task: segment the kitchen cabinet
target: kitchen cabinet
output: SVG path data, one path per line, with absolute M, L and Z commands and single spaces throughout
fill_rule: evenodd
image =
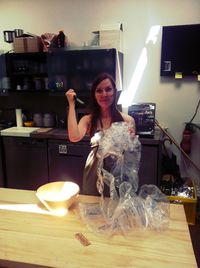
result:
M 3 158 L 3 152 L 2 139 L 0 135 L 0 187 L 4 187 L 5 183 L 4 173 Z
M 21 53 L 7 53 L 0 56 L 0 109 L 13 108 L 11 109 L 19 108 L 24 109 L 30 112 L 53 112 L 56 114 L 66 114 L 66 98 L 63 97 L 67 88 L 74 88 L 78 96 L 87 104 L 89 99 L 90 89 L 93 80 L 98 73 L 106 72 L 112 75 L 116 83 L 118 91 L 118 98 L 122 88 L 123 74 L 123 54 L 115 49 L 95 48 L 79 49 L 57 49 L 47 52 Z M 84 107 L 77 103 L 77 107 Z
M 139 186 L 141 186 L 144 184 L 153 184 L 158 186 L 160 185 L 161 167 L 162 150 L 161 145 L 161 141 L 158 140 L 155 144 L 155 140 L 151 139 L 139 139 L 141 140 L 142 148 L 141 159 L 139 171 Z
M 59 131 L 56 130 L 55 132 L 61 139 L 48 139 L 48 150 L 49 172 L 49 181 L 59 180 L 63 180 L 67 179 L 74 180 L 79 183 L 80 186 L 82 186 L 82 177 L 86 159 L 90 150 L 90 145 L 89 140 L 81 142 L 75 143 L 71 143 L 68 141 L 66 141 L 66 132 L 61 130 Z M 160 185 L 161 168 L 162 152 L 162 146 L 161 135 L 160 131 L 155 131 L 155 134 L 153 138 L 140 138 L 141 146 L 141 159 L 139 171 L 139 187 L 145 184 L 154 184 L 158 186 Z
M 49 177 L 49 181 L 59 181 L 68 180 L 73 181 L 79 184 L 81 191 L 82 189 L 82 181 L 84 168 L 87 157 L 90 150 L 90 146 L 89 142 L 85 142 L 71 143 L 69 141 L 53 139 L 48 139 L 48 155 Z
M 53 129 L 52 131 L 40 133 L 31 134 L 31 137 L 14 137 L 2 136 L 3 142 L 4 154 L 6 186 L 11 188 L 36 190 L 39 186 L 48 182 L 70 180 L 78 183 L 82 191 L 82 181 L 84 168 L 87 157 L 90 150 L 90 143 L 88 138 L 80 142 L 72 143 L 67 140 L 66 131 L 65 129 Z M 154 138 L 140 138 L 142 152 L 139 173 L 139 187 L 145 184 L 153 184 L 158 186 L 160 185 L 162 150 L 162 143 L 159 131 L 155 131 Z
M 36 139 L 28 137 L 10 137 L 4 136 L 3 140 L 5 163 L 6 186 L 9 188 L 23 189 L 28 190 L 36 190 L 39 186 L 48 182 L 48 172 L 47 149 L 47 139 Z
M 97 49 L 68 50 L 56 49 L 49 52 L 47 57 L 48 75 L 48 82 L 49 90 L 55 93 L 61 91 L 61 92 L 67 88 L 74 88 L 79 96 L 89 96 L 92 83 L 94 79 L 98 74 L 106 72 L 110 74 L 114 79 L 116 81 L 118 90 L 121 90 L 120 83 L 117 82 L 122 80 L 123 68 L 123 54 L 115 49 L 101 49 L 99 48 Z
M 5 62 L 6 66 L 4 72 L 0 70 L 2 74 L 6 75 L 10 83 L 10 92 L 15 91 L 19 92 L 30 91 L 43 91 L 47 89 L 51 92 L 55 93 L 64 91 L 68 88 L 73 88 L 82 96 L 88 96 L 91 86 L 93 80 L 99 73 L 106 72 L 113 76 L 117 83 L 122 80 L 123 66 L 123 54 L 115 49 L 95 49 L 92 48 L 88 49 L 79 49 L 73 50 L 67 49 L 53 49 L 48 52 L 18 53 L 8 53 L 4 55 L 1 55 L 1 60 Z M 117 90 L 122 90 L 121 85 Z
M 10 81 L 10 91 L 30 91 L 43 90 L 47 88 L 46 83 L 48 74 L 47 73 L 47 52 L 35 52 L 33 53 L 10 53 L 6 54 L 6 65 L 7 75 Z
M 10 82 L 8 76 L 7 78 L 6 62 L 6 54 L 1 54 L 0 57 L 0 96 L 6 96 L 8 95 L 8 91 L 10 87 Z

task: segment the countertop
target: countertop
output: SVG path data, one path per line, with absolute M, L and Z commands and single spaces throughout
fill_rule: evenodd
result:
M 55 128 L 53 128 L 48 131 L 42 131 L 42 129 L 41 129 L 31 132 L 30 136 L 34 138 L 40 138 L 57 139 L 68 139 L 67 129 Z M 158 130 L 156 130 L 155 133 L 154 138 L 140 138 L 143 144 L 158 144 L 161 140 L 161 132 Z M 83 139 L 82 141 L 90 141 L 90 139 L 89 135 L 86 135 Z
M 58 128 L 54 128 L 47 130 L 45 130 L 42 128 L 38 130 L 32 132 L 30 136 L 33 138 L 39 138 L 56 139 L 68 139 L 67 129 Z
M 68 138 L 67 129 L 61 128 L 44 128 L 24 127 L 19 127 L 21 128 L 15 127 L 11 127 L 13 128 L 8 128 L 0 131 L 0 135 L 3 136 L 9 136 L 26 137 L 50 139 L 67 140 L 68 140 Z M 155 145 L 159 144 L 162 138 L 162 136 L 160 130 L 156 130 L 153 138 L 148 138 L 141 137 L 140 140 L 143 144 L 148 144 Z M 89 142 L 91 140 L 90 139 L 89 135 L 87 135 L 82 139 L 83 143 L 85 141 Z
M 49 128 L 29 127 L 12 127 L 2 130 L 0 130 L 0 134 L 1 136 L 18 137 L 28 137 L 37 138 L 42 139 L 40 138 L 49 139 L 54 139 L 67 140 L 68 138 L 67 129 L 59 128 Z M 90 141 L 90 137 L 86 135 L 83 139 L 82 141 Z
M 0 188 L 0 239 L 1 243 L 0 258 L 0 266 L 24 268 L 31 267 L 87 268 L 92 267 L 98 268 L 119 267 L 127 268 L 158 267 L 173 267 L 177 268 L 190 267 L 197 267 L 183 205 L 170 204 L 170 224 L 168 229 L 162 232 L 144 231 L 135 230 L 133 235 L 125 238 L 121 235 L 115 235 L 109 238 L 98 235 L 90 231 L 80 219 L 75 206 L 69 210 L 67 215 L 60 217 L 52 215 L 46 210 L 41 205 L 35 194 L 35 191 L 19 190 L 4 188 Z M 79 201 L 86 203 L 94 203 L 99 201 L 98 197 L 80 195 Z M 78 239 L 74 238 L 76 233 L 81 233 L 92 243 L 88 246 L 83 246 Z
M 44 131 L 46 130 L 41 128 L 41 129 L 31 132 L 30 137 L 34 138 L 38 138 L 55 139 L 59 139 L 64 140 L 68 139 L 67 129 L 57 128 L 53 128 L 46 131 Z M 90 137 L 87 135 L 81 140 L 84 141 L 90 141 Z
M 30 133 L 36 131 L 40 129 L 41 128 L 35 127 L 11 127 L 0 131 L 2 137 L 3 136 L 11 136 L 26 137 L 30 137 Z

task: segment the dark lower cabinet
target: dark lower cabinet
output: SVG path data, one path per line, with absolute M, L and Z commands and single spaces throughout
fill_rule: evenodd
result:
M 90 150 L 90 141 L 83 141 L 75 143 L 71 143 L 65 139 L 48 138 L 18 137 L 8 137 L 2 136 L 2 145 L 4 153 L 5 177 L 6 187 L 20 189 L 35 190 L 40 186 L 48 182 L 69 180 L 78 183 L 82 191 L 82 182 L 85 163 Z M 159 136 L 158 137 L 146 139 L 141 138 L 142 150 L 139 172 L 139 188 L 144 184 L 153 184 L 158 186 L 160 185 L 161 153 L 161 143 Z M 1 177 L 3 176 L 0 172 L 0 183 L 3 187 Z
M 86 160 L 90 150 L 90 146 L 89 142 L 85 142 L 71 143 L 67 141 L 63 140 L 49 139 L 48 144 L 48 152 L 49 174 L 49 181 L 70 180 L 78 183 L 82 190 L 82 181 L 84 168 Z M 160 185 L 160 179 L 161 157 L 161 142 L 158 136 L 153 139 L 151 138 L 145 139 L 140 139 L 142 146 L 141 160 L 140 164 L 139 175 L 139 188 L 144 184 L 154 184 L 158 186 Z
M 5 185 L 5 178 L 4 173 L 3 158 L 3 148 L 2 143 L 2 139 L 0 136 L 0 187 L 4 187 Z
M 67 141 L 63 140 L 49 139 L 48 144 L 48 152 L 49 174 L 49 181 L 59 181 L 68 180 L 73 181 L 79 184 L 81 191 L 82 189 L 82 181 L 85 164 L 88 154 L 90 150 L 90 146 L 89 142 L 85 142 L 71 143 Z
M 5 161 L 5 169 L 6 183 L 6 187 L 19 189 L 32 190 L 36 190 L 40 186 L 48 182 L 48 171 L 47 148 L 47 139 L 37 139 L 26 137 L 3 137 L 3 141 Z
M 145 184 L 153 184 L 159 186 L 160 184 L 160 180 L 161 160 L 161 142 L 156 143 L 152 143 L 152 141 L 150 140 L 141 140 L 142 148 L 141 159 L 139 171 L 139 187 L 140 187 Z

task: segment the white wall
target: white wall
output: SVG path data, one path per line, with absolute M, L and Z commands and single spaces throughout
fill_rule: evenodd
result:
M 159 74 L 160 70 L 161 30 L 159 33 L 156 44 L 149 43 L 145 46 L 145 42 L 150 29 L 153 25 L 168 25 L 191 24 L 200 23 L 200 18 L 199 14 L 200 6 L 200 0 L 96 0 L 0 0 L 0 49 L 8 50 L 12 47 L 3 41 L 3 30 L 12 30 L 18 28 L 39 35 L 46 32 L 58 33 L 59 29 L 63 29 L 71 42 L 80 45 L 90 40 L 93 36 L 92 31 L 99 29 L 100 24 L 105 24 L 122 22 L 124 29 L 123 43 L 124 61 L 124 89 L 127 89 L 129 85 L 138 60 L 144 46 L 147 50 L 147 65 L 145 69 L 134 99 L 135 102 L 155 102 L 157 105 L 156 117 L 161 124 L 167 126 L 170 132 L 180 144 L 184 122 L 189 121 L 193 115 L 200 96 L 200 86 L 199 82 L 193 80 L 181 81 L 170 79 L 161 79 Z M 200 166 L 200 159 L 199 155 L 200 143 L 200 135 L 198 130 L 194 135 L 193 144 L 193 150 L 191 156 L 194 162 Z M 191 169 L 187 164 L 188 172 L 182 172 L 187 176 L 192 175 L 196 180 L 200 180 L 200 176 L 195 169 Z M 196 117 L 193 123 L 200 123 L 200 111 Z M 173 151 L 179 156 L 174 145 Z M 179 164 L 183 167 L 183 161 Z

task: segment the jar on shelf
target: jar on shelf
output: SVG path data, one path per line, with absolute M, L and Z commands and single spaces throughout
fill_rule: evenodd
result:
M 42 82 L 40 78 L 39 77 L 35 77 L 37 78 L 34 78 L 35 88 L 37 90 L 41 90 L 42 88 Z
M 55 125 L 55 116 L 53 114 L 49 113 L 45 113 L 43 119 L 43 126 L 46 127 L 54 127 Z
M 38 127 L 42 127 L 43 125 L 43 115 L 40 113 L 35 113 L 33 116 L 34 126 Z

